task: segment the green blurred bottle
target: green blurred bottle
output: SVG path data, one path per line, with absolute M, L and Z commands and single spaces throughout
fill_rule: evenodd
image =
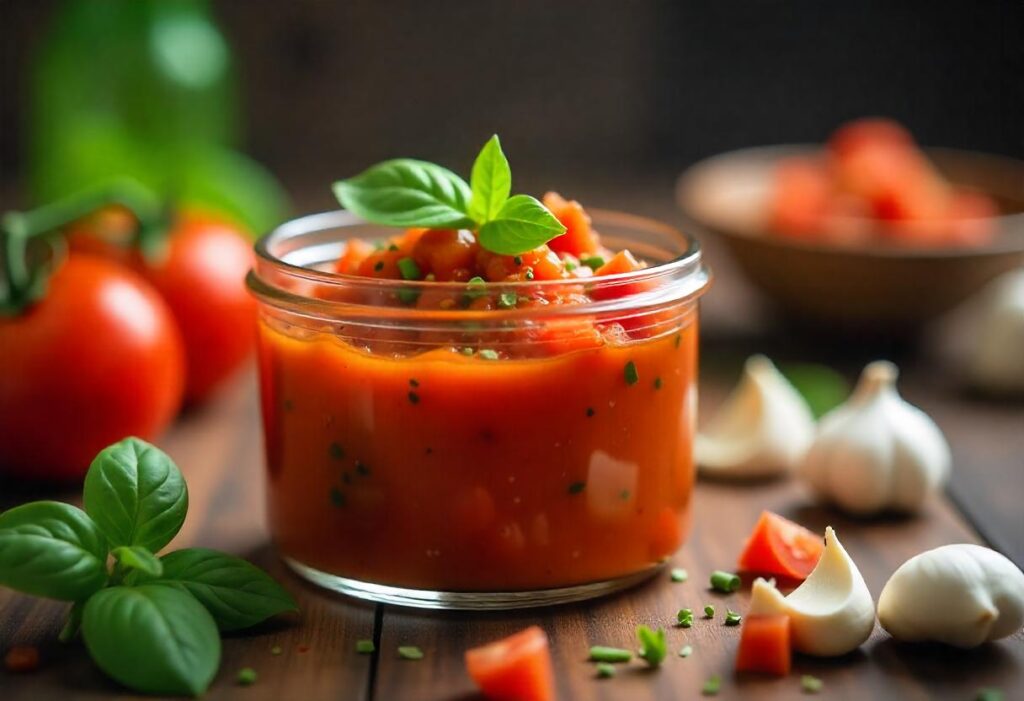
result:
M 239 115 L 236 84 L 230 51 L 205 0 L 66 0 L 55 12 L 52 26 L 41 44 L 32 67 L 29 125 L 31 190 L 37 201 L 48 201 L 113 176 L 130 175 L 173 201 L 216 211 L 258 234 L 282 220 L 286 213 L 286 199 L 279 185 L 266 170 L 233 148 L 239 140 Z

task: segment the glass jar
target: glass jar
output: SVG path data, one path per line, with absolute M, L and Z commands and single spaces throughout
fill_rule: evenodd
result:
M 432 608 L 515 608 L 582 599 L 624 588 L 654 573 L 680 547 L 688 530 L 694 474 L 692 451 L 696 412 L 697 300 L 710 282 L 695 241 L 658 222 L 618 213 L 594 212 L 594 225 L 609 249 L 627 248 L 652 265 L 644 270 L 598 278 L 478 284 L 374 279 L 330 272 L 350 238 L 382 238 L 395 231 L 367 224 L 346 212 L 334 211 L 291 220 L 261 239 L 248 285 L 259 301 L 259 356 L 270 534 L 283 557 L 300 575 L 327 588 L 370 600 Z M 509 304 L 472 304 L 480 294 Z

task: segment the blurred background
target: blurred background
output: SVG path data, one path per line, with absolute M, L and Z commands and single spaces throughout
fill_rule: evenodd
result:
M 274 1 L 58 2 L 2 2 L 6 38 L 0 47 L 0 181 L 6 206 L 55 193 L 75 178 L 51 171 L 67 168 L 67 147 L 57 135 L 72 131 L 82 160 L 153 160 L 156 143 L 178 139 L 224 143 L 245 151 L 275 175 L 300 209 L 331 207 L 328 183 L 387 156 L 419 156 L 466 170 L 480 144 L 493 132 L 500 133 L 523 189 L 557 186 L 575 197 L 572 175 L 613 185 L 638 177 L 669 198 L 673 179 L 683 167 L 704 156 L 747 145 L 822 140 L 845 119 L 879 113 L 901 120 L 925 144 L 960 147 L 1024 157 L 1024 4 L 1009 0 L 841 3 L 722 0 L 715 2 L 532 0 L 451 3 Z M 230 180 L 229 172 L 270 193 L 262 175 L 219 162 L 190 177 L 191 189 L 228 201 L 236 208 L 259 207 L 250 223 L 262 226 L 276 215 L 277 201 L 220 193 L 203 180 Z M 111 131 L 83 107 L 87 102 L 122 116 L 145 136 L 140 154 L 112 142 Z M 54 149 L 64 150 L 65 163 L 49 166 Z

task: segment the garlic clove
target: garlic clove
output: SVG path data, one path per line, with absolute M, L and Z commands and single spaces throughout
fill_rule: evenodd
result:
M 1024 355 L 1021 351 L 1024 346 L 1024 269 L 1002 275 L 981 294 L 986 307 L 981 316 L 981 322 L 970 362 L 970 374 L 977 385 L 992 392 L 1005 393 L 1024 393 Z
M 866 367 L 856 388 L 848 401 L 825 416 L 819 425 L 818 434 L 799 467 L 799 473 L 821 499 L 832 502 L 847 512 L 859 515 L 869 515 L 888 509 L 910 512 L 919 511 L 928 496 L 948 479 L 951 460 L 949 447 L 941 431 L 925 413 L 903 400 L 896 389 L 897 368 L 890 362 L 878 361 Z
M 878 605 L 878 614 L 881 626 L 895 638 L 902 641 L 936 641 L 963 648 L 975 647 L 983 643 L 1012 635 L 1024 625 L 1024 574 L 1006 557 L 988 548 L 970 544 L 940 546 L 911 558 L 897 569 L 883 588 Z
M 766 356 L 756 355 L 747 360 L 740 383 L 704 431 L 698 434 L 695 446 L 696 460 L 704 474 L 725 478 L 745 479 L 778 475 L 790 471 L 800 459 L 814 438 L 814 418 L 806 402 Z
M 753 585 L 750 615 L 767 615 L 784 614 L 789 616 L 794 647 L 803 653 L 819 656 L 838 656 L 854 650 L 867 640 L 873 630 L 875 615 L 873 599 L 857 567 L 841 544 L 832 528 L 828 527 L 825 534 L 825 549 L 817 566 L 803 583 L 785 598 L 775 587 L 774 580 L 757 579 Z

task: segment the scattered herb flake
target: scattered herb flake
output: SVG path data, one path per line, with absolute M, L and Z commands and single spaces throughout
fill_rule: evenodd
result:
M 693 611 L 689 608 L 682 608 L 677 613 L 677 620 L 679 625 L 685 628 L 692 627 L 693 621 Z
M 633 360 L 629 360 L 624 367 L 624 377 L 627 385 L 635 385 L 639 380 L 639 376 L 637 368 Z
M 460 351 L 461 354 L 466 356 L 470 356 L 474 354 L 474 350 L 470 347 L 463 347 Z
M 499 358 L 497 351 L 490 349 L 483 349 L 478 352 L 478 356 L 484 359 L 489 360 L 498 360 Z
M 516 266 L 520 266 L 523 264 L 523 260 L 521 256 L 517 255 L 513 257 L 513 261 Z
M 655 390 L 660 390 L 662 387 L 662 380 L 660 377 L 656 377 L 653 382 L 653 386 Z
M 741 580 L 739 576 L 735 574 L 723 571 L 715 570 L 710 577 L 710 585 L 713 590 L 725 593 L 732 593 L 739 589 L 741 585 Z
M 499 307 L 506 308 L 514 308 L 518 302 L 518 298 L 516 294 L 512 292 L 504 292 L 499 295 Z
M 742 619 L 742 616 L 736 612 L 727 609 L 725 620 L 725 626 L 736 626 L 740 624 Z
M 631 495 L 631 494 L 629 490 L 624 489 L 620 492 L 619 497 L 624 501 L 628 501 Z
M 338 507 L 342 507 L 346 504 L 345 495 L 337 487 L 333 487 L 330 492 L 330 500 L 333 506 Z
M 375 646 L 372 640 L 366 639 L 356 641 L 356 652 L 359 654 L 372 654 L 375 650 Z
M 577 481 L 570 484 L 568 488 L 568 494 L 578 494 L 584 491 L 585 487 L 585 482 L 581 481 Z
M 281 655 L 283 651 L 281 646 L 277 645 L 276 645 L 272 647 L 270 651 L 272 655 L 277 656 Z
M 283 403 L 284 410 L 287 412 L 290 412 L 294 410 L 294 403 L 291 399 L 286 399 Z
M 395 244 L 393 243 L 389 245 L 387 250 L 390 252 L 395 252 L 399 251 L 399 247 Z
M 345 471 L 342 475 L 342 482 L 346 485 L 352 485 L 352 478 L 349 472 Z
M 592 270 L 596 270 L 605 264 L 604 258 L 600 256 L 588 256 L 590 257 L 581 258 L 580 261 L 581 264 L 591 268 Z
M 632 659 L 632 652 L 626 649 L 604 646 L 591 646 L 588 658 L 592 661 L 608 663 L 627 662 Z
M 422 272 L 413 258 L 409 257 L 405 257 L 397 260 L 397 266 L 403 279 L 408 280 L 419 280 L 422 276 Z
M 355 469 L 358 474 L 364 477 L 370 475 L 370 468 L 363 463 L 357 460 L 355 463 Z
M 610 678 L 615 676 L 616 670 L 612 664 L 605 662 L 601 662 L 596 665 L 597 674 L 598 678 Z
M 719 693 L 721 686 L 721 679 L 718 675 L 714 675 L 706 681 L 702 688 L 702 694 L 708 696 L 713 696 Z
M 400 646 L 398 649 L 398 654 L 401 659 L 410 660 L 419 660 L 423 659 L 424 655 L 423 651 L 419 647 L 413 646 Z
M 636 631 L 637 638 L 640 644 L 639 656 L 645 660 L 652 667 L 658 667 L 667 655 L 667 645 L 665 635 L 665 631 L 662 629 L 653 630 L 645 625 L 639 625 Z
M 822 680 L 811 675 L 801 675 L 801 688 L 804 693 L 813 694 L 817 694 L 822 690 L 823 686 Z M 994 700 L 987 699 L 984 701 L 992 701 Z M 979 695 L 979 701 L 981 701 L 981 697 Z
M 682 647 L 679 651 L 678 655 L 684 658 L 688 657 L 692 655 L 693 649 L 691 645 L 687 644 Z
M 413 391 L 408 391 L 408 400 L 414 405 L 419 403 L 420 399 L 419 395 Z
M 403 304 L 410 305 L 415 303 L 419 298 L 420 293 L 414 289 L 402 288 L 397 291 L 397 297 Z
M 586 411 L 586 415 L 588 418 L 593 417 L 596 413 L 594 408 L 592 407 L 587 407 Z
M 475 276 L 466 282 L 466 290 L 465 295 L 468 299 L 473 300 L 486 294 L 486 281 L 481 276 Z
M 676 582 L 683 582 L 687 581 L 688 577 L 688 573 L 686 569 L 682 568 L 673 568 L 670 573 L 670 577 L 671 581 Z
M 534 280 L 535 276 L 534 272 L 532 268 L 528 268 L 525 273 L 525 279 L 528 280 Z
M 679 349 L 681 342 L 681 334 L 676 334 L 674 341 L 674 346 Z
M 415 387 L 419 387 L 419 381 L 414 378 L 410 378 L 409 382 L 410 386 Z
M 715 613 L 715 607 L 709 604 L 704 606 L 704 610 L 705 618 L 709 619 L 714 617 Z
M 244 686 L 249 686 L 254 684 L 257 680 L 258 676 L 255 670 L 249 666 L 239 671 L 237 677 L 237 684 Z
M 340 444 L 336 442 L 332 442 L 329 446 L 328 451 L 331 458 L 337 460 L 342 460 L 345 456 L 345 452 L 343 448 Z
M 384 266 L 384 261 L 382 260 L 378 260 L 374 265 L 374 271 L 375 271 L 379 272 L 383 270 Z

